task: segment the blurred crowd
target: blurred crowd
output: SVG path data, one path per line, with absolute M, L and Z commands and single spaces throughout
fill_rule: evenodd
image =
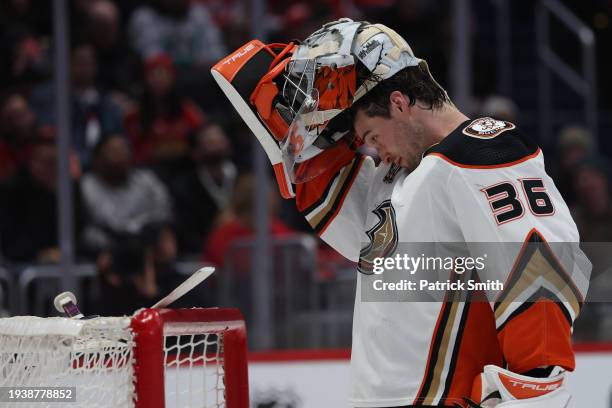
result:
M 69 56 L 71 135 L 70 169 L 73 188 L 74 230 L 77 262 L 96 263 L 103 295 L 123 300 L 98 313 L 128 313 L 151 302 L 173 288 L 182 277 L 173 265 L 179 259 L 222 265 L 231 242 L 253 235 L 255 182 L 251 172 L 251 136 L 218 89 L 209 72 L 211 66 L 234 49 L 251 39 L 248 3 L 243 1 L 215 1 L 163 0 L 141 1 L 75 0 L 69 3 L 70 52 Z M 0 264 L 17 273 L 29 265 L 58 263 L 60 256 L 58 245 L 56 91 L 53 80 L 52 2 L 10 0 L 0 3 Z M 263 23 L 278 38 L 301 38 L 340 12 L 334 2 L 316 2 L 272 3 Z M 273 236 L 282 236 L 305 230 L 305 224 L 290 203 L 282 203 L 275 189 L 269 198 L 270 230 Z M 214 304 L 214 298 L 203 303 Z
M 127 313 L 168 291 L 180 278 L 172 263 L 181 258 L 223 265 L 225 252 L 233 240 L 253 235 L 253 195 L 256 188 L 251 171 L 252 138 L 225 100 L 208 73 L 212 64 L 251 39 L 249 2 L 240 0 L 152 0 L 148 1 L 74 0 L 69 2 L 71 145 L 70 167 L 72 179 L 77 260 L 97 264 L 103 289 L 126 302 L 110 313 Z M 7 0 L 0 2 L 0 262 L 17 271 L 25 265 L 58 262 L 56 166 L 58 159 L 53 76 L 52 1 Z M 408 39 L 415 52 L 427 58 L 435 77 L 448 87 L 448 70 L 451 45 L 449 2 L 417 0 L 291 1 L 270 0 L 262 24 L 272 42 L 304 37 L 328 21 L 344 16 L 386 23 Z M 611 169 L 608 158 L 598 155 L 592 135 L 578 123 L 559 130 L 556 146 L 546 152 L 551 173 L 570 206 L 584 241 L 612 241 Z M 308 231 L 291 202 L 282 201 L 275 189 L 269 201 L 273 237 Z M 489 115 L 521 123 L 521 116 L 513 100 L 491 94 L 493 86 L 479 90 L 472 115 Z M 321 259 L 331 259 L 330 250 L 322 245 Z

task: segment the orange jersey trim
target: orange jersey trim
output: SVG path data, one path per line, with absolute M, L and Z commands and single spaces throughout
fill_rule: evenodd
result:
M 330 218 L 324 225 L 317 235 L 322 236 L 328 227 L 336 217 L 343 205 L 344 201 L 348 195 L 349 192 L 361 169 L 361 167 L 364 161 L 363 157 L 357 158 L 358 162 L 356 171 L 354 173 L 353 177 L 348 181 L 346 189 L 340 199 L 333 214 Z
M 555 365 L 560 366 L 569 371 L 573 371 L 575 367 L 575 361 L 571 341 L 571 327 L 557 304 L 547 299 L 532 304 L 529 308 L 507 323 L 499 334 L 499 339 L 508 369 L 514 372 L 526 372 L 538 367 Z

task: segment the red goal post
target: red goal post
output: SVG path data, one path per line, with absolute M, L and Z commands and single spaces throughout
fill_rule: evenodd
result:
M 130 325 L 135 335 L 134 360 L 136 407 L 161 408 L 166 406 L 164 401 L 168 401 L 165 391 L 169 367 L 173 366 L 189 370 L 207 361 L 223 367 L 218 371 L 222 374 L 220 391 L 226 408 L 249 408 L 248 389 L 248 374 L 246 328 L 242 315 L 238 309 L 220 309 L 216 308 L 206 309 L 195 308 L 193 309 L 143 309 L 133 317 Z M 175 356 L 168 352 L 168 343 L 171 339 L 192 338 L 196 336 L 215 336 L 214 340 L 207 339 L 204 344 L 217 346 L 210 356 L 211 351 L 204 347 L 203 351 L 205 355 L 194 358 L 193 344 L 178 345 Z
M 248 390 L 247 347 L 245 323 L 238 309 L 141 309 L 132 316 L 80 318 L 18 316 L 0 319 L 0 389 L 13 387 L 56 388 L 70 388 L 74 399 L 69 406 L 76 408 L 180 408 L 184 407 L 231 408 L 249 408 Z M 17 407 L 18 402 L 0 403 L 2 407 Z

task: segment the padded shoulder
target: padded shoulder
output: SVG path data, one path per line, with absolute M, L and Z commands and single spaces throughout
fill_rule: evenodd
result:
M 439 143 L 433 146 L 425 152 L 424 156 L 431 155 L 436 155 L 455 165 L 470 167 L 494 167 L 511 165 L 537 155 L 539 148 L 534 142 L 519 131 L 514 124 L 506 121 L 498 120 L 488 117 L 465 122 Z

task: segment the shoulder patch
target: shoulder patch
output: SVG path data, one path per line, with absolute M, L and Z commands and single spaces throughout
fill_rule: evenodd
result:
M 515 129 L 515 125 L 509 122 L 495 119 L 488 117 L 480 118 L 473 121 L 466 127 L 462 131 L 462 133 L 468 136 L 485 139 L 493 138 L 506 131 Z

